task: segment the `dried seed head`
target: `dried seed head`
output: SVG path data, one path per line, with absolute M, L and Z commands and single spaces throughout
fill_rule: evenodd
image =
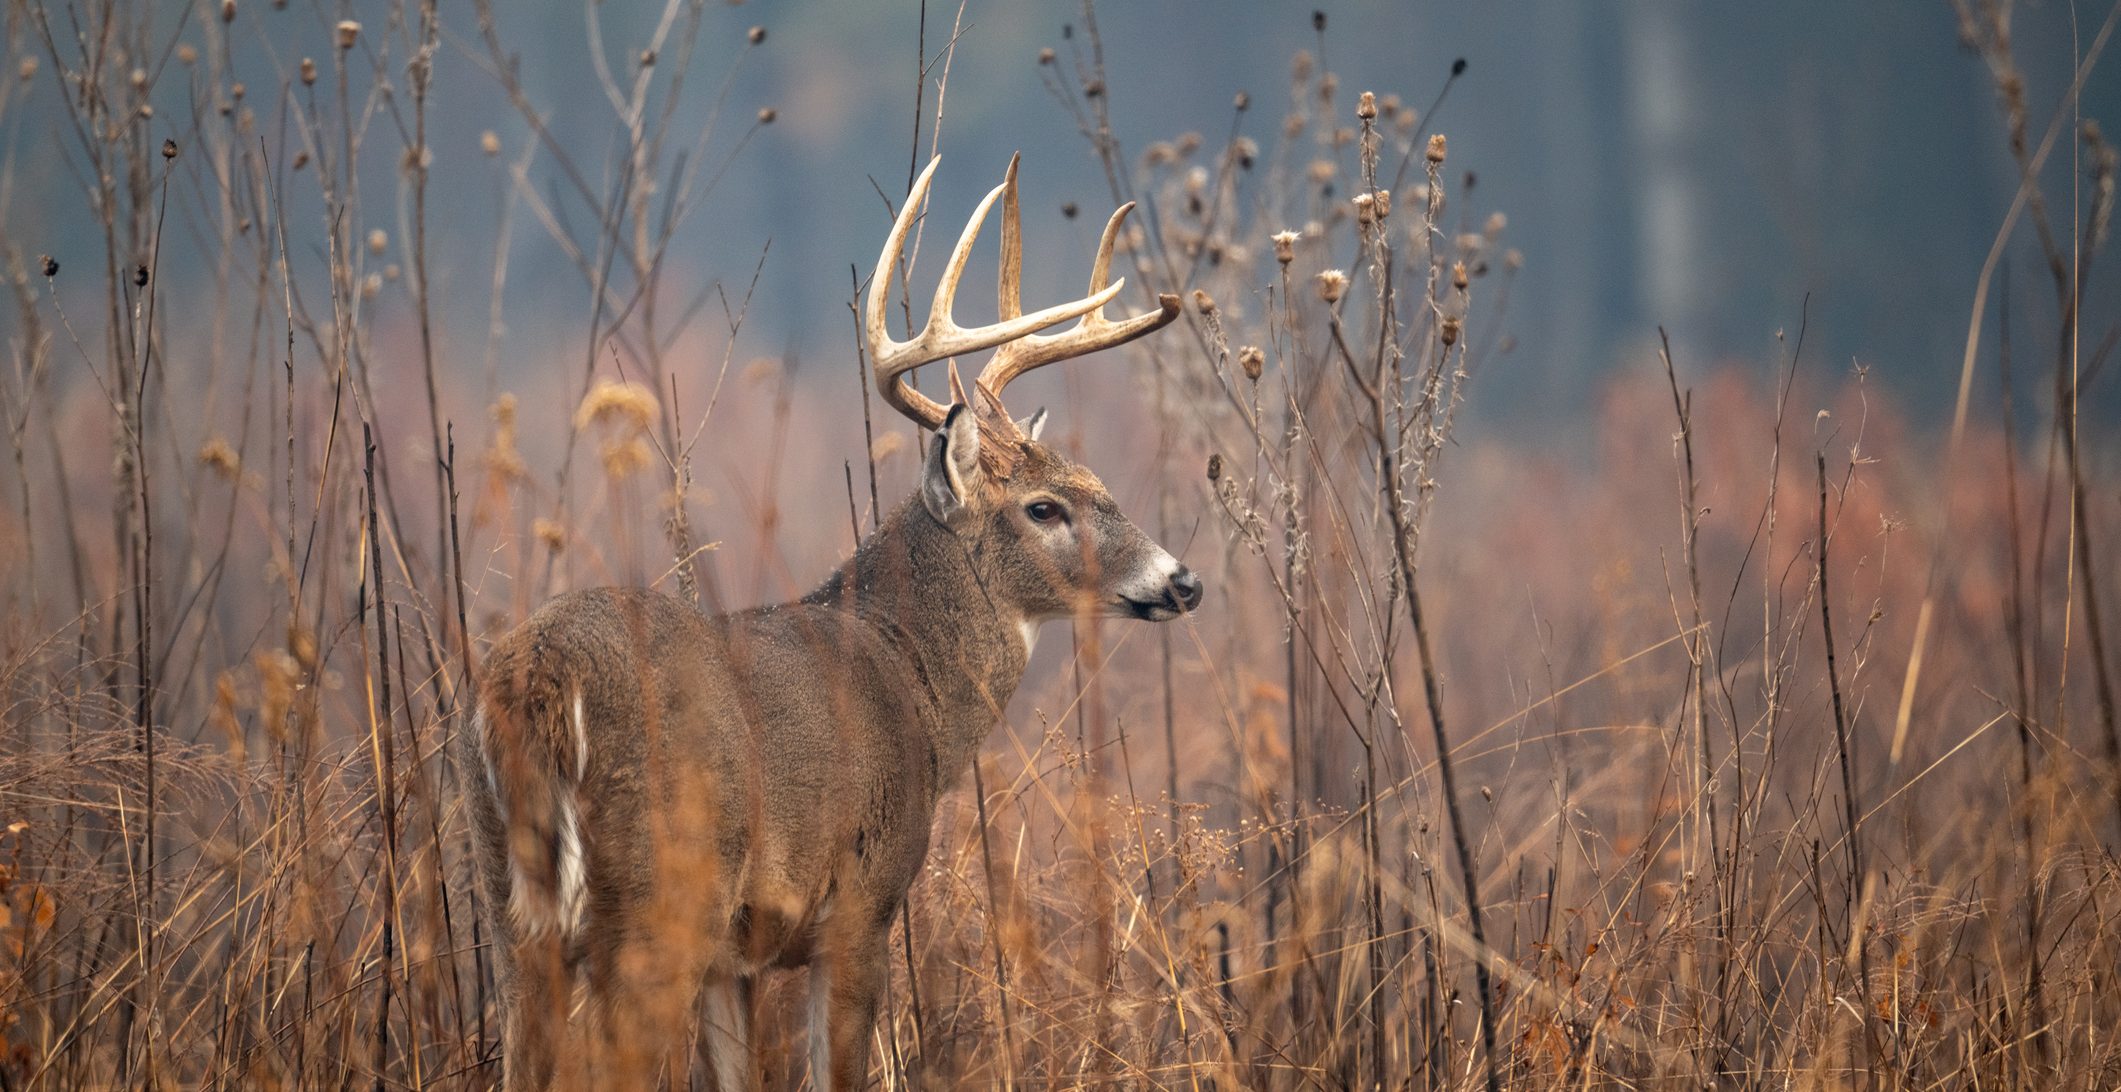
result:
M 1453 263 L 1452 274 L 1452 284 L 1458 291 L 1464 291 L 1468 286 L 1469 281 L 1467 268 L 1463 260 Z
M 336 38 L 339 49 L 348 50 L 352 49 L 357 42 L 361 27 L 359 22 L 352 20 L 342 20 L 336 24 Z
M 363 278 L 360 289 L 361 298 L 365 300 L 374 299 L 380 292 L 382 285 L 381 275 L 377 273 L 371 273 Z
M 39 69 L 39 62 L 36 56 L 25 56 L 18 66 L 18 78 L 23 81 L 33 80 Z
M 1294 111 L 1285 116 L 1282 128 L 1284 138 L 1293 139 L 1301 135 L 1307 126 L 1307 122 L 1303 115 Z
M 162 144 L 161 153 L 165 160 L 173 160 L 178 154 L 178 146 L 173 138 L 165 138 Z
M 1240 136 L 1231 144 L 1231 151 L 1240 166 L 1245 169 L 1250 169 L 1259 151 L 1259 146 L 1253 138 L 1245 136 Z
M 241 82 L 236 82 L 231 85 L 230 90 L 231 97 L 236 100 L 241 100 L 245 95 L 247 91 L 246 85 Z
M 146 71 L 140 68 L 133 68 L 129 75 L 130 85 L 137 91 L 146 89 L 148 83 L 148 77 Z
M 1196 131 L 1183 132 L 1176 140 L 1174 147 L 1175 153 L 1182 158 L 1190 157 L 1199 151 L 1204 142 L 1202 135 Z
M 1063 203 L 1060 208 L 1061 213 L 1064 218 L 1071 221 L 1077 217 L 1079 210 L 1075 202 L 1069 201 Z
M 1192 299 L 1195 307 L 1201 314 L 1211 316 L 1216 314 L 1218 309 L 1214 300 L 1205 290 L 1195 289 L 1192 294 Z
M 298 151 L 295 156 L 291 165 L 293 170 L 299 171 L 303 169 L 309 161 L 309 153 L 306 151 Z
M 137 114 L 144 119 L 150 119 L 154 117 L 154 109 L 152 105 L 144 103 L 138 107 Z
M 1258 381 L 1263 373 L 1265 357 L 1261 347 L 1248 345 L 1241 348 L 1238 357 L 1240 366 L 1247 378 L 1254 382 Z
M 136 266 L 132 279 L 135 286 L 144 288 L 149 281 L 149 271 L 147 265 L 141 264 Z
M 1211 453 L 1208 458 L 1206 470 L 1207 477 L 1210 482 L 1216 482 L 1221 478 L 1223 466 L 1222 456 L 1218 453 Z
M 767 30 L 762 26 L 751 26 L 747 32 L 747 39 L 749 43 L 755 45 L 763 43 L 767 36 Z
M 1276 260 L 1285 266 L 1293 260 L 1294 254 L 1294 247 L 1299 238 L 1298 232 L 1285 230 L 1276 233 L 1271 237 L 1274 247 Z
M 1438 133 L 1431 136 L 1428 143 L 1426 154 L 1427 162 L 1433 165 L 1440 165 L 1445 161 L 1447 152 L 1447 142 L 1444 134 Z
M 1322 10 L 1314 10 L 1312 17 L 1312 24 L 1315 31 L 1322 32 L 1326 29 L 1327 21 L 1326 13 Z
M 757 114 L 757 123 L 762 126 L 773 124 L 777 117 L 777 112 L 774 107 L 761 107 Z
M 189 66 L 197 62 L 198 57 L 197 48 L 189 43 L 180 43 L 176 50 L 175 54 L 179 62 Z
M 535 537 L 553 553 L 563 552 L 568 542 L 565 528 L 558 521 L 541 517 L 533 522 L 533 532 Z
M 221 18 L 224 23 L 229 23 L 233 21 L 236 15 L 236 5 L 235 0 L 222 0 L 220 11 Z
M 1055 63 L 1056 55 L 1054 50 L 1050 47 L 1040 48 L 1037 58 L 1038 65 L 1051 65 Z
M 60 268 L 59 262 L 50 255 L 41 255 L 40 262 L 43 275 L 47 279 L 56 277 Z
M 1105 86 L 1102 80 L 1091 79 L 1085 82 L 1083 89 L 1083 93 L 1086 98 L 1094 99 L 1104 95 Z
M 1327 185 L 1331 183 L 1337 174 L 1337 167 L 1331 160 L 1323 159 L 1316 159 L 1307 167 L 1307 174 L 1311 182 L 1317 185 Z
M 1490 214 L 1484 225 L 1484 233 L 1489 239 L 1493 239 L 1507 228 L 1507 218 L 1504 213 L 1498 211 Z
M 1467 62 L 1465 58 L 1461 57 L 1454 60 L 1451 70 L 1451 74 L 1454 78 L 1463 74 L 1466 70 L 1467 66 Z
M 1443 346 L 1449 348 L 1457 342 L 1461 329 L 1461 320 L 1455 317 L 1445 317 L 1439 325 L 1439 336 Z
M 1250 100 L 1248 92 L 1240 91 L 1234 96 L 1233 105 L 1235 110 L 1241 113 L 1249 109 Z
M 1347 287 L 1348 279 L 1345 273 L 1338 269 L 1329 269 L 1317 275 L 1316 280 L 1320 297 L 1329 304 L 1338 302 Z
M 498 155 L 501 149 L 500 137 L 493 130 L 487 130 L 481 133 L 480 142 L 482 152 L 488 156 Z
M 1360 120 L 1374 120 L 1378 114 L 1377 100 L 1374 92 L 1366 90 L 1361 93 L 1359 97 L 1356 115 Z
M 1392 198 L 1389 190 L 1380 190 L 1375 192 L 1376 218 L 1381 221 L 1389 217 L 1392 206 Z
M 1366 225 L 1371 224 L 1375 218 L 1375 198 L 1373 194 L 1367 193 L 1358 194 L 1351 199 L 1359 223 Z
M 1321 99 L 1330 102 L 1336 93 L 1338 88 L 1339 78 L 1336 73 L 1328 72 L 1321 76 L 1319 83 L 1319 92 Z
M 198 454 L 199 461 L 227 480 L 234 481 L 240 472 L 240 460 L 237 453 L 223 437 L 216 435 L 208 438 L 202 446 Z
M 618 422 L 636 431 L 647 429 L 654 421 L 659 408 L 656 396 L 648 387 L 639 384 L 599 378 L 578 408 L 575 417 L 575 428 L 584 428 L 594 422 Z
M 396 263 L 388 263 L 384 268 L 383 273 L 383 277 L 386 282 L 396 282 L 401 276 L 402 271 L 400 266 Z
M 645 49 L 640 52 L 638 59 L 639 66 L 643 68 L 653 67 L 657 59 L 656 51 L 652 49 Z
M 383 229 L 374 229 L 367 235 L 367 245 L 370 252 L 379 255 L 384 252 L 388 244 L 388 235 Z
M 1520 269 L 1523 264 L 1523 256 L 1519 250 L 1512 248 L 1506 252 L 1504 259 L 1504 266 L 1507 271 L 1514 272 Z
M 300 61 L 299 74 L 302 83 L 306 86 L 313 85 L 317 78 L 317 68 L 313 58 L 305 57 Z

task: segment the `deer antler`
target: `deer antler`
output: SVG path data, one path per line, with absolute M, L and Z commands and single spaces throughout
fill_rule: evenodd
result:
M 1112 251 L 1121 221 L 1133 207 L 1131 202 L 1115 212 L 1105 230 L 1094 263 L 1089 296 L 1023 315 L 1020 296 L 1021 240 L 1016 183 L 1018 160 L 1013 156 L 1003 184 L 991 191 L 975 210 L 951 254 L 923 329 L 908 342 L 891 339 L 884 319 L 890 284 L 906 239 L 940 160 L 936 157 L 921 174 L 900 211 L 871 280 L 864 327 L 879 393 L 898 411 L 926 428 L 939 428 L 949 411 L 908 386 L 904 375 L 924 363 L 1001 346 L 975 384 L 998 409 L 1001 390 L 1019 374 L 1056 361 L 1120 344 L 1169 323 L 1178 314 L 1179 298 L 1168 293 L 1160 297 L 1161 309 L 1117 323 L 1105 318 L 1102 308 L 1124 288 L 1124 278 L 1106 285 Z M 959 326 L 951 315 L 955 293 L 984 219 L 997 199 L 1005 201 L 997 323 L 969 329 Z M 1036 332 L 1073 318 L 1080 318 L 1078 325 L 1063 333 L 1041 336 Z M 1021 437 L 992 437 L 998 444 Z M 1005 412 L 999 419 L 1016 432 Z

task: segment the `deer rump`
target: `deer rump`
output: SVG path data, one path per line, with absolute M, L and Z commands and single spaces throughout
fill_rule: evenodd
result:
M 550 601 L 495 651 L 487 665 L 471 742 L 491 794 L 472 794 L 487 895 L 518 940 L 556 943 L 564 966 L 606 980 L 631 944 L 662 965 L 675 989 L 698 985 L 703 976 L 740 976 L 807 963 L 835 920 L 886 922 L 924 859 L 933 805 L 940 791 L 931 702 L 905 681 L 919 675 L 873 626 L 853 612 L 798 602 L 712 618 L 670 595 L 604 587 Z M 929 727 L 930 731 L 880 731 L 880 725 Z M 819 687 L 821 671 L 841 684 Z

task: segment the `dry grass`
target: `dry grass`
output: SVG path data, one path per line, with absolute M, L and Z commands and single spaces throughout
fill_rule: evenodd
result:
M 2034 323 L 1977 303 L 1959 415 L 1948 434 L 1908 424 L 1860 372 L 1829 374 L 1793 336 L 1767 369 L 1715 368 L 1644 352 L 1588 411 L 1585 451 L 1452 438 L 1462 397 L 1508 397 L 1508 285 L 1521 262 L 1413 101 L 1351 92 L 1299 56 L 1287 92 L 1237 105 L 1227 143 L 1190 134 L 1127 156 L 1112 142 L 1093 17 L 1042 70 L 1122 199 L 1143 201 L 1130 283 L 1192 292 L 1184 323 L 1125 350 L 1137 386 L 1057 430 L 1115 484 L 1133 516 L 1209 579 L 1211 608 L 1179 625 L 1079 627 L 1067 659 L 1046 652 L 978 765 L 976 788 L 947 802 L 901 932 L 874 1068 L 883 1086 L 1394 1087 L 2112 1087 L 2121 1081 L 2121 872 L 2110 543 L 2121 530 L 2110 440 L 2076 421 L 2076 389 L 2105 353 L 2080 352 L 2075 317 L 2112 198 L 2112 152 L 2091 134 L 2075 144 L 2095 184 L 2080 224 L 2030 199 L 2001 237 L 2035 237 L 2059 301 Z M 426 64 L 480 63 L 526 118 L 539 109 L 508 75 L 504 17 L 482 2 L 449 49 L 428 5 L 352 30 L 317 21 L 315 61 L 282 58 L 280 85 L 230 92 L 229 53 L 260 46 L 251 9 L 170 29 L 124 6 L 12 4 L 3 121 L 32 94 L 59 96 L 99 241 L 57 270 L 1 241 L 13 292 L 0 639 L 0 1025 L 4 1087 L 488 1085 L 498 1033 L 449 744 L 484 644 L 560 588 L 652 581 L 715 605 L 808 584 L 874 515 L 863 469 L 792 435 L 806 396 L 777 363 L 744 367 L 741 278 L 704 309 L 664 299 L 663 247 L 713 175 L 746 135 L 671 128 L 701 13 L 673 3 L 649 75 L 610 78 L 623 168 L 598 184 L 548 135 L 496 160 L 502 218 L 491 299 L 431 300 L 426 284 Z M 580 352 L 508 372 L 437 366 L 430 316 L 503 307 L 510 231 L 539 231 L 571 257 L 589 294 Z M 1967 37 L 1994 72 L 2025 176 L 2053 177 L 2046 117 L 2023 99 L 1999 10 L 1964 10 Z M 802 1083 L 795 991 L 767 989 L 760 1061 L 775 1082 Z M 850 447 L 885 501 L 912 479 L 907 443 L 889 432 Z M 396 163 L 393 229 L 370 236 L 358 164 Z M 181 233 L 203 282 L 165 291 L 158 256 Z M 726 497 L 692 482 L 718 460 Z

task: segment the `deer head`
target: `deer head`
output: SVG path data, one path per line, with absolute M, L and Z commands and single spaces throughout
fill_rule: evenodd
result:
M 898 216 L 870 284 L 864 325 L 878 389 L 888 405 L 934 433 L 923 468 L 920 499 L 930 515 L 979 552 L 995 586 L 984 590 L 1015 608 L 1027 627 L 1049 618 L 1095 614 L 1164 621 L 1198 606 L 1202 593 L 1200 579 L 1128 521 L 1097 477 L 1039 442 L 1044 410 L 1019 421 L 1009 414 L 1000 397 L 1009 382 L 1036 368 L 1125 343 L 1170 323 L 1178 313 L 1178 297 L 1162 294 L 1159 309 L 1116 322 L 1102 311 L 1124 286 L 1124 279 L 1108 282 L 1113 247 L 1132 202 L 1115 210 L 1103 232 L 1085 297 L 1024 315 L 1021 303 L 1021 239 L 1015 156 L 1003 181 L 975 209 L 949 258 L 922 330 L 906 342 L 892 339 L 885 323 L 886 305 L 904 242 L 927 194 L 939 157 L 923 171 Z M 997 199 L 1004 204 L 997 323 L 964 328 L 953 319 L 954 296 L 985 218 Z M 908 386 L 907 375 L 919 365 L 989 348 L 996 350 L 968 393 L 951 361 L 949 407 Z M 1077 325 L 1059 334 L 1037 332 L 1072 318 Z

